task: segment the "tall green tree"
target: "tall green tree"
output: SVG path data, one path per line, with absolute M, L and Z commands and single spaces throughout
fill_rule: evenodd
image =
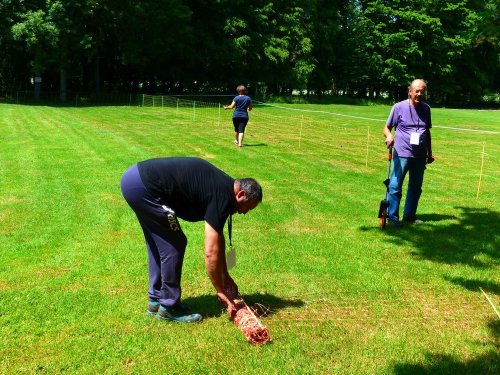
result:
M 149 90 L 156 91 L 158 85 L 174 85 L 183 79 L 187 72 L 195 68 L 190 62 L 196 52 L 193 47 L 191 19 L 192 13 L 188 6 L 184 5 L 181 0 L 144 0 L 136 1 L 127 0 L 120 2 L 117 12 L 118 40 L 120 48 L 119 61 L 123 66 L 127 76 L 136 82 L 145 81 Z
M 19 21 L 11 27 L 13 38 L 26 47 L 27 56 L 31 62 L 32 72 L 35 77 L 35 97 L 38 97 L 42 78 L 45 72 L 49 76 L 57 71 L 59 78 L 58 83 L 52 82 L 59 90 L 61 100 L 67 100 L 68 75 L 74 76 L 80 74 L 81 66 L 78 62 L 78 57 L 84 53 L 85 42 L 89 37 L 89 31 L 85 29 L 87 23 L 85 17 L 85 10 L 95 2 L 94 0 L 75 0 L 71 1 L 51 0 L 35 1 L 18 13 Z
M 24 7 L 19 1 L 9 0 L 0 0 L 0 25 L 3 25 L 0 28 L 0 93 L 5 93 L 10 87 L 19 87 L 19 81 L 18 76 L 26 76 L 29 72 L 29 68 L 23 58 L 23 51 L 16 48 L 16 43 L 13 38 L 11 28 L 17 20 L 17 13 Z
M 356 0 L 351 3 L 352 16 L 346 28 L 347 32 L 344 37 L 352 52 L 343 54 L 344 60 L 348 65 L 340 66 L 341 70 L 349 70 L 349 85 L 362 95 L 389 92 L 394 99 L 406 94 L 407 85 L 414 77 L 422 77 L 429 81 L 433 99 L 445 103 L 453 101 L 467 101 L 470 96 L 479 96 L 479 85 L 487 84 L 481 74 L 484 70 L 478 54 L 474 52 L 474 40 L 470 33 L 476 26 L 480 19 L 479 13 L 485 8 L 485 1 L 465 0 L 460 1 L 444 0 L 423 0 L 419 2 L 408 2 L 401 0 L 378 0 L 370 1 Z M 491 55 L 488 59 L 490 63 L 497 64 L 498 59 Z
M 149 92 L 210 91 L 233 90 L 236 83 L 250 84 L 250 89 L 267 93 L 287 95 L 298 89 L 317 94 L 332 92 L 339 94 L 375 98 L 387 93 L 394 99 L 405 94 L 408 83 L 417 76 L 429 80 L 431 99 L 445 103 L 457 102 L 470 103 L 479 101 L 483 95 L 499 90 L 498 6 L 496 0 L 422 0 L 414 3 L 401 0 L 273 0 L 257 0 L 250 2 L 239 0 L 24 0 L 0 0 L 0 89 L 30 86 L 30 78 L 43 77 L 44 88 L 58 88 L 63 101 L 68 90 L 144 90 Z M 41 83 L 36 79 L 35 94 L 40 93 Z
M 341 0 L 333 2 L 326 0 L 314 0 L 311 4 L 305 15 L 308 23 L 311 29 L 312 53 L 314 64 L 314 69 L 309 78 L 308 83 L 308 92 L 312 90 L 319 95 L 326 91 L 331 91 L 334 87 L 334 79 L 336 71 L 337 62 L 339 58 L 337 53 L 345 44 L 345 40 L 341 40 L 342 27 L 346 25 L 342 21 L 342 19 L 351 15 L 348 11 L 349 4 L 348 0 L 343 1 Z
M 73 56 L 77 55 L 80 48 L 81 34 L 81 18 L 83 3 L 79 1 L 46 0 L 46 10 L 45 8 L 46 19 L 54 28 L 55 32 L 53 36 L 53 50 L 51 50 L 52 56 L 59 70 L 59 88 L 60 98 L 63 102 L 67 100 L 68 80 L 68 74 L 75 73 L 75 68 Z
M 85 0 L 80 2 L 80 8 L 77 15 L 73 15 L 73 25 L 74 33 L 79 37 L 75 39 L 75 49 L 77 53 L 74 57 L 73 62 L 74 66 L 79 67 L 79 86 L 86 90 L 91 90 L 98 96 L 101 92 L 102 82 L 112 80 L 115 76 L 119 74 L 119 69 L 116 63 L 118 60 L 121 48 L 118 39 L 118 35 L 120 35 L 119 24 L 123 10 L 126 6 L 126 2 L 115 0 Z M 100 72 L 105 71 L 104 75 Z
M 441 101 L 446 104 L 466 100 L 466 96 L 473 90 L 474 81 L 463 75 L 468 69 L 462 70 L 469 64 L 474 62 L 467 57 L 473 47 L 473 40 L 468 31 L 479 21 L 478 10 L 475 6 L 483 1 L 457 1 L 445 0 L 440 2 L 428 1 L 424 9 L 428 15 L 437 21 L 432 28 L 423 28 L 418 35 L 421 46 L 426 43 L 427 48 L 422 48 L 422 64 L 418 65 L 419 73 L 431 82 L 434 101 Z
M 472 40 L 472 47 L 465 56 L 459 74 L 469 77 L 469 83 L 472 87 L 469 94 L 469 101 L 473 104 L 482 100 L 483 96 L 487 96 L 491 94 L 496 95 L 500 94 L 500 13 L 498 7 L 498 1 L 492 0 L 480 3 L 478 15 L 480 19 L 469 30 L 468 35 Z
M 35 86 L 34 95 L 38 100 L 40 94 L 42 74 L 46 71 L 50 64 L 54 62 L 59 35 L 59 29 L 46 10 L 46 5 L 44 1 L 37 1 L 30 4 L 25 8 L 19 11 L 18 17 L 20 22 L 15 23 L 11 28 L 13 39 L 20 42 L 25 46 L 27 53 L 30 57 L 30 64 L 34 79 Z
M 231 45 L 232 57 L 229 69 L 237 77 L 243 72 L 247 72 L 247 77 L 253 77 L 252 81 L 256 84 L 261 83 L 272 93 L 291 93 L 292 89 L 305 88 L 315 65 L 312 53 L 313 47 L 312 40 L 310 18 L 312 2 L 307 0 L 277 0 L 271 3 L 267 1 L 255 1 L 250 3 L 242 1 L 232 2 L 235 6 L 231 15 L 227 18 L 224 30 L 228 40 Z

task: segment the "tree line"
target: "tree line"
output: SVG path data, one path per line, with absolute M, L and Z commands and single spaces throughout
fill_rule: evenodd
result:
M 0 0 L 0 94 L 29 89 L 36 97 L 43 91 L 58 91 L 61 100 L 67 99 L 68 92 L 134 92 L 173 94 L 187 92 L 233 92 L 237 83 L 248 84 L 251 94 L 256 96 L 287 95 L 298 92 L 308 95 L 341 95 L 376 99 L 388 95 L 394 99 L 404 95 L 412 78 L 421 77 L 427 80 L 433 101 L 444 104 L 472 104 L 481 102 L 486 95 L 498 95 L 500 86 L 499 14 L 497 0 L 421 0 L 417 2 L 402 0 L 255 0 L 251 1 L 233 0 Z

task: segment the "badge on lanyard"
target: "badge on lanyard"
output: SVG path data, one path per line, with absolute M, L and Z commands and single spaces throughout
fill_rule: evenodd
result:
M 230 248 L 232 249 L 226 254 L 226 259 L 227 269 L 229 270 L 233 268 L 236 264 L 236 252 L 234 248 Z
M 413 145 L 419 145 L 420 143 L 420 134 L 416 132 L 411 132 L 410 135 L 410 144 Z
M 411 132 L 410 135 L 410 144 L 413 145 L 420 145 L 420 136 L 422 135 L 417 132 Z M 414 127 L 415 125 L 418 131 L 420 124 L 420 118 L 416 109 L 415 109 L 417 121 L 416 125 L 415 123 L 410 104 L 410 100 L 408 100 L 409 109 L 409 113 L 411 117 Z

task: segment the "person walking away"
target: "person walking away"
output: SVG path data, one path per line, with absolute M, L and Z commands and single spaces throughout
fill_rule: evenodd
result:
M 249 120 L 249 116 L 248 112 L 252 110 L 252 100 L 247 94 L 247 88 L 243 85 L 238 85 L 236 89 L 238 94 L 233 100 L 230 106 L 224 106 L 225 111 L 226 110 L 235 108 L 232 118 L 234 128 L 235 136 L 234 142 L 236 146 L 241 147 L 243 146 L 243 142 L 245 131 L 247 125 Z
M 423 79 L 415 79 L 409 87 L 409 98 L 395 104 L 392 108 L 386 124 L 383 129 L 383 133 L 387 147 L 394 147 L 392 171 L 389 182 L 389 190 L 388 225 L 396 227 L 402 226 L 403 222 L 414 223 L 422 222 L 415 217 L 422 190 L 423 179 L 426 166 L 434 161 L 432 150 L 431 134 L 430 130 L 432 126 L 430 106 L 424 101 L 427 85 Z M 409 173 L 409 179 L 402 221 L 399 220 L 399 208 L 402 195 L 402 186 L 407 173 Z M 396 129 L 393 137 L 391 129 Z

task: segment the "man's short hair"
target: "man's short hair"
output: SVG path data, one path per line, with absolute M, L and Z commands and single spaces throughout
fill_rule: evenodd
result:
M 246 192 L 246 194 L 248 201 L 255 201 L 262 202 L 262 189 L 260 185 L 255 179 L 251 178 L 240 178 L 235 180 L 239 182 L 239 186 L 240 190 L 242 190 Z
M 419 79 L 415 79 L 411 82 L 409 88 L 408 86 L 408 90 L 414 89 L 413 88 L 417 82 L 422 82 L 427 88 L 427 83 L 424 79 L 418 78 Z

